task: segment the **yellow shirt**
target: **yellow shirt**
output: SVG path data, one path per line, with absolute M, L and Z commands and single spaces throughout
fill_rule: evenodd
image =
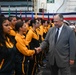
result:
M 29 56 L 33 56 L 31 55 L 35 54 L 35 50 L 28 50 L 27 46 L 26 48 L 26 43 L 25 36 L 23 35 L 21 36 L 18 32 L 15 37 L 17 44 L 16 42 L 16 46 L 19 51 L 20 52 L 24 55 Z
M 29 47 L 29 43 L 31 42 L 32 38 L 37 39 L 35 40 L 39 40 L 39 35 L 31 28 L 27 34 L 26 37 L 26 43 Z
M 10 42 L 10 40 L 11 39 L 7 38 L 7 41 L 5 41 L 7 48 L 13 48 L 14 44 Z M 2 59 L 1 63 L 0 61 L 0 69 L 1 69 L 4 63 L 5 59 Z M 0 46 L 3 46 L 1 43 Z
M 15 36 L 16 34 L 16 33 L 12 28 L 11 26 L 10 29 L 10 35 Z

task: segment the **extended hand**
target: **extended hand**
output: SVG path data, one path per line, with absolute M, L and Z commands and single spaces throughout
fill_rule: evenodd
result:
M 38 47 L 34 49 L 37 51 L 35 52 L 40 53 L 41 51 L 41 49 L 42 48 Z
M 74 64 L 74 60 L 70 60 L 70 65 L 73 65 Z

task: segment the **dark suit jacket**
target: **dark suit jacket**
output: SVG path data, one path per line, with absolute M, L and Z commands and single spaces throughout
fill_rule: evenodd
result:
M 55 39 L 56 27 L 51 28 L 47 34 L 45 39 L 42 43 L 40 47 L 41 47 L 43 51 L 46 47 L 50 46 L 49 47 L 48 59 L 48 63 L 49 61 L 50 65 L 54 65 L 54 58 L 56 61 L 56 63 L 58 67 L 62 67 L 69 66 L 69 61 L 70 59 L 73 60 L 75 59 L 75 51 L 76 49 L 75 44 L 76 46 L 75 41 L 75 34 L 73 30 L 69 27 L 65 25 L 64 24 L 58 40 L 56 44 L 55 43 Z

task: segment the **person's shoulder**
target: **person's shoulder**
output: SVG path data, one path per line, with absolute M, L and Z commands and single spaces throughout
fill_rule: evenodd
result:
M 55 28 L 56 27 L 51 27 L 49 30 L 49 31 L 53 31 Z
M 51 27 L 48 32 L 48 34 L 54 33 L 53 32 L 55 28 L 56 27 Z
M 73 29 L 70 27 L 66 25 L 63 26 L 68 30 L 72 31 Z
M 33 33 L 33 29 L 32 28 L 26 33 L 28 34 L 32 34 Z
M 66 25 L 64 25 L 65 29 L 65 31 L 69 34 L 72 32 L 74 32 L 74 30 L 68 26 Z

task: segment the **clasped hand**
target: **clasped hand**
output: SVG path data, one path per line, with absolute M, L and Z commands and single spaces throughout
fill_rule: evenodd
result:
M 35 49 L 37 53 L 37 54 L 41 52 L 41 48 L 39 47 L 35 48 Z

